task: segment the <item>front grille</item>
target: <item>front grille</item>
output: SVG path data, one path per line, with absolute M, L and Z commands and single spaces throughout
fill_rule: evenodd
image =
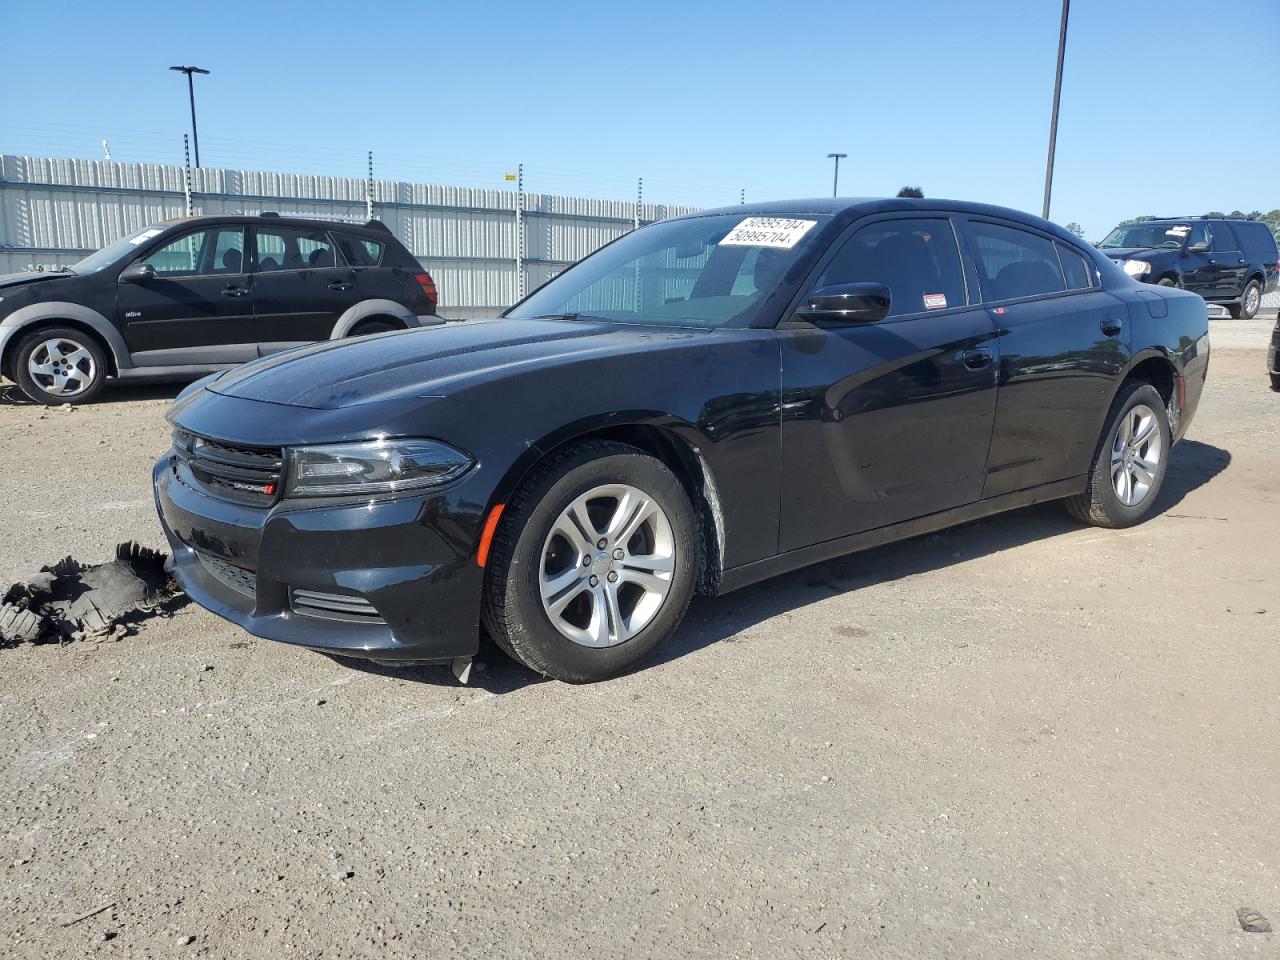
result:
M 212 493 L 224 499 L 255 506 L 271 505 L 279 498 L 283 475 L 283 451 L 278 447 L 263 447 L 236 445 L 198 436 L 177 428 L 173 437 L 174 448 L 197 481 Z
M 236 592 L 251 598 L 256 596 L 256 574 L 251 571 L 235 566 L 218 558 L 196 551 L 196 555 L 203 567 L 216 579 L 224 585 Z
M 290 592 L 291 607 L 296 614 L 337 621 L 381 624 L 386 622 L 369 601 L 355 594 L 338 594 L 293 588 Z

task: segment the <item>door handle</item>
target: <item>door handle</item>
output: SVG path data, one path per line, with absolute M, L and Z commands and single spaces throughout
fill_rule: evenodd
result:
M 1100 323 L 1100 328 L 1103 333 L 1108 336 L 1117 336 L 1123 329 L 1122 321 L 1117 318 L 1105 318 Z
M 990 350 L 981 348 L 967 351 L 962 354 L 963 364 L 970 370 L 979 370 L 990 366 L 993 361 L 993 355 Z
M 336 291 L 346 291 L 352 288 L 353 284 L 349 282 L 334 282 L 328 284 L 328 289 Z
M 240 287 L 226 287 L 221 292 L 223 296 L 234 297 L 241 297 L 247 295 L 248 291 L 247 289 Z

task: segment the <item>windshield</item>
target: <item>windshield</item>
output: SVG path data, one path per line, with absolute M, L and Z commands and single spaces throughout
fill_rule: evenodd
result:
M 813 244 L 821 216 L 802 219 L 751 217 L 735 214 L 691 218 L 657 223 L 627 234 L 550 282 L 506 315 L 520 320 L 541 317 L 591 317 L 617 322 L 712 328 L 749 325 L 768 296 L 777 287 L 788 267 Z
M 164 231 L 168 227 L 162 226 L 152 226 L 145 229 L 132 232 L 95 252 L 72 266 L 72 271 L 78 274 L 87 274 L 111 265 L 135 251 L 139 246 Z
M 1157 223 L 1145 222 L 1143 223 L 1117 227 L 1099 244 L 1100 248 L 1160 248 L 1179 249 L 1192 229 L 1191 225 L 1168 222 Z

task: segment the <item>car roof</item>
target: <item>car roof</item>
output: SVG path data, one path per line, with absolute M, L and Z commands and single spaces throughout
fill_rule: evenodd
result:
M 270 214 L 246 214 L 218 214 L 171 218 L 161 222 L 165 227 L 192 226 L 203 224 L 254 222 L 269 226 L 282 226 L 306 229 L 337 230 L 359 234 L 385 240 L 391 231 L 380 221 L 359 222 L 340 220 L 316 219 Z
M 996 217 L 1021 223 L 1042 230 L 1052 228 L 1051 233 L 1080 242 L 1060 227 L 1037 216 L 1015 209 L 982 203 L 935 198 L 891 198 L 859 197 L 855 198 L 825 197 L 748 203 L 698 211 L 676 219 L 721 215 L 784 217 L 827 216 L 838 216 L 846 220 L 871 214 L 894 212 L 942 212 Z

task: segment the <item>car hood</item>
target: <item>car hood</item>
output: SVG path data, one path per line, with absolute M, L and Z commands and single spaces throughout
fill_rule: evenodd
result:
M 1113 260 L 1125 260 L 1135 258 L 1149 259 L 1153 256 L 1174 252 L 1169 250 L 1162 250 L 1152 247 L 1138 247 L 1134 248 L 1099 248 L 1102 253 Z
M 467 321 L 313 345 L 244 364 L 207 385 L 209 391 L 231 397 L 313 409 L 332 409 L 393 400 L 448 395 L 462 383 L 500 377 L 507 371 L 531 365 L 550 365 L 596 356 L 650 349 L 662 341 L 684 341 L 704 335 L 702 331 L 588 321 L 500 320 Z
M 0 275 L 0 288 L 7 288 L 41 282 L 67 279 L 75 275 L 69 273 L 28 271 L 20 273 Z

